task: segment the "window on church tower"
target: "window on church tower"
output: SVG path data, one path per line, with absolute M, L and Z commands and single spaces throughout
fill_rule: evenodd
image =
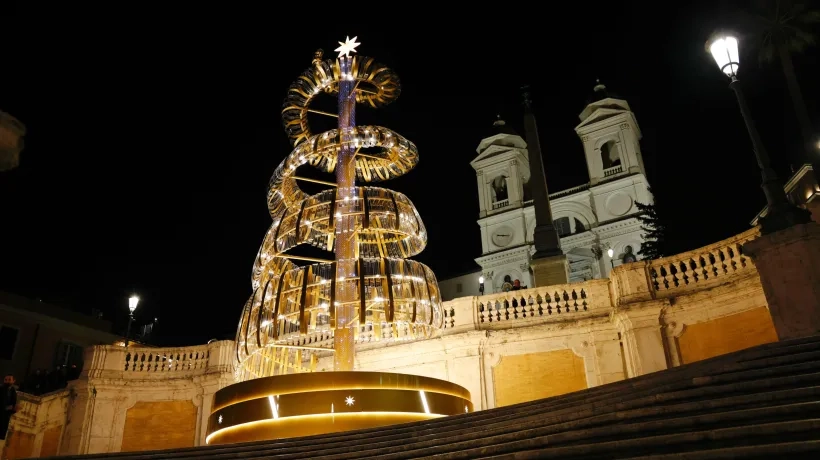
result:
M 508 199 L 507 180 L 505 176 L 501 175 L 493 179 L 492 186 L 494 192 L 495 198 L 495 202 L 503 201 Z
M 607 169 L 621 164 L 621 161 L 619 152 L 619 148 L 614 140 L 610 140 L 601 146 L 601 154 L 603 166 L 603 169 Z

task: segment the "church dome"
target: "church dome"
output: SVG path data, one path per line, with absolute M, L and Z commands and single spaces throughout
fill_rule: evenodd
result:
M 526 148 L 526 143 L 522 137 L 512 128 L 512 126 L 503 120 L 499 114 L 493 124 L 492 129 L 481 141 L 477 149 L 479 155 L 491 146 L 496 146 L 512 148 Z
M 508 124 L 502 119 L 500 114 L 497 116 L 497 120 L 493 124 L 494 134 L 518 135 L 518 133 L 513 129 L 511 125 Z
M 587 101 L 587 105 L 609 98 L 616 99 L 623 99 L 618 95 L 608 90 L 606 86 L 597 79 L 596 80 L 596 84 L 593 89 L 593 94 L 589 97 Z

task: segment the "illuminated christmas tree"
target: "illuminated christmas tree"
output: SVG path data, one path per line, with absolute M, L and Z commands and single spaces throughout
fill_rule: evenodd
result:
M 323 60 L 318 51 L 312 66 L 289 87 L 282 113 L 285 129 L 295 148 L 275 170 L 269 186 L 268 207 L 273 220 L 254 264 L 252 283 L 254 291 L 244 308 L 236 337 L 239 380 L 300 371 L 304 350 L 334 349 L 334 370 L 354 370 L 354 342 L 409 339 L 430 336 L 442 323 L 439 289 L 434 273 L 423 264 L 406 259 L 421 252 L 426 244 L 426 232 L 418 213 L 406 195 L 386 189 L 356 185 L 356 181 L 367 183 L 386 180 L 405 174 L 418 163 L 417 146 L 391 130 L 380 126 L 356 126 L 355 115 L 357 102 L 377 109 L 395 100 L 401 91 L 397 74 L 370 58 L 350 55 L 358 45 L 354 39 L 341 43 L 338 59 Z M 324 191 L 310 196 L 299 188 L 297 169 L 306 164 L 336 175 L 336 184 Z M 310 131 L 307 116 L 311 111 L 338 117 L 338 129 L 316 134 Z M 288 251 L 306 243 L 335 253 L 335 261 L 291 256 Z M 338 115 L 310 109 L 311 101 L 321 94 L 338 94 Z M 319 263 L 299 267 L 291 261 L 301 259 Z
M 236 336 L 237 383 L 217 392 L 209 421 L 208 443 L 224 443 L 329 432 L 412 421 L 473 410 L 468 390 L 449 382 L 418 376 L 380 372 L 354 372 L 356 343 L 406 341 L 431 337 L 444 323 L 440 295 L 434 273 L 425 265 L 409 259 L 423 250 L 428 238 L 419 214 L 408 197 L 389 189 L 355 184 L 383 181 L 403 175 L 418 163 L 417 146 L 385 126 L 356 126 L 356 104 L 377 108 L 395 101 L 400 92 L 400 81 L 392 70 L 368 57 L 351 56 L 358 44 L 355 37 L 340 43 L 338 58 L 324 60 L 320 49 L 314 57 L 313 65 L 289 87 L 282 112 L 285 130 L 295 148 L 275 170 L 269 185 L 268 208 L 273 221 L 258 253 L 252 273 L 253 292 L 242 312 Z M 309 112 L 338 118 L 338 129 L 313 134 L 308 123 Z M 311 102 L 323 93 L 338 96 L 338 114 L 311 109 Z M 297 256 L 288 252 L 299 245 L 311 245 L 333 253 L 335 258 L 321 259 Z M 336 175 L 335 183 L 298 176 L 300 167 L 308 165 Z M 299 181 L 314 181 L 331 187 L 311 196 L 299 188 Z M 334 372 L 317 372 L 317 360 L 333 353 Z M 313 263 L 297 267 L 299 260 Z

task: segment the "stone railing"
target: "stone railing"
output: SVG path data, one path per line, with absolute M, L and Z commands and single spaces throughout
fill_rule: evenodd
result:
M 183 378 L 213 372 L 223 372 L 233 367 L 233 341 L 218 341 L 204 345 L 189 347 L 157 348 L 130 347 L 126 349 L 120 346 L 104 345 L 86 348 L 86 366 L 82 372 L 92 377 L 100 377 L 106 375 L 117 376 L 128 379 L 144 379 L 153 376 L 160 378 Z
M 666 297 L 674 295 L 683 290 L 697 290 L 710 287 L 716 284 L 722 284 L 729 277 L 742 272 L 747 272 L 754 269 L 752 260 L 743 254 L 743 245 L 749 241 L 756 238 L 760 235 L 759 228 L 756 227 L 745 232 L 723 241 L 688 252 L 651 261 L 647 264 L 648 276 L 656 297 Z
M 548 194 L 551 200 L 563 197 L 569 195 L 587 190 L 591 187 L 588 183 L 573 187 L 563 190 Z
M 205 370 L 208 366 L 209 356 L 209 350 L 205 347 L 196 347 L 176 349 L 142 350 L 137 350 L 125 353 L 125 371 L 144 372 L 169 372 Z
M 17 392 L 17 410 L 14 415 L 16 422 L 20 425 L 29 426 L 33 427 L 39 424 L 46 423 L 56 415 L 60 420 L 64 419 L 65 412 L 64 409 L 67 403 L 69 396 L 69 392 L 66 388 L 38 396 L 22 392 Z M 63 418 L 59 418 L 62 414 Z
M 560 320 L 562 316 L 575 316 L 609 308 L 611 304 L 609 300 L 608 280 L 593 280 L 581 283 L 559 285 L 498 293 L 475 298 L 477 310 L 477 319 L 480 327 L 486 327 L 494 323 L 513 321 L 530 323 L 534 321 L 551 320 Z
M 57 455 L 60 437 L 67 420 L 67 412 L 71 398 L 69 389 L 62 389 L 57 391 L 36 396 L 21 392 L 17 392 L 17 411 L 11 418 L 6 436 L 6 441 L 0 454 L 0 458 L 16 458 L 50 456 Z
M 610 279 L 601 279 L 455 299 L 443 303 L 444 315 L 443 335 L 448 335 L 468 330 L 497 329 L 528 326 L 539 323 L 564 321 L 609 314 L 615 311 L 619 305 L 656 299 L 664 299 L 706 290 L 757 274 L 750 257 L 743 255 L 743 245 L 759 236 L 759 228 L 753 229 L 714 244 L 681 254 L 651 261 L 641 261 L 618 266 L 613 269 Z
M 494 210 L 503 208 L 509 206 L 509 199 L 505 199 L 503 200 L 497 201 L 493 203 L 492 204 L 492 209 Z
M 481 296 L 459 298 L 443 303 L 444 315 L 443 334 L 447 335 L 468 330 L 499 329 L 528 326 L 539 323 L 564 321 L 609 314 L 612 303 L 610 299 L 609 280 L 601 279 L 575 283 L 497 293 Z
M 623 171 L 623 167 L 622 165 L 619 165 L 604 169 L 604 177 L 608 177 L 622 172 Z
M 567 189 L 548 194 L 551 201 L 552 200 L 584 191 L 588 190 L 590 188 L 590 184 L 587 183 Z M 523 202 L 524 206 L 532 205 L 534 200 L 530 199 Z

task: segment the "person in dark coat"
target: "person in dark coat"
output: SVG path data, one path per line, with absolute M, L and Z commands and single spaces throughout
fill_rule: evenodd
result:
M 16 391 L 17 389 L 13 375 L 5 375 L 2 387 L 0 387 L 0 408 L 2 408 L 2 412 L 0 412 L 0 439 L 5 439 L 11 416 L 15 413 L 17 404 L 17 396 Z

